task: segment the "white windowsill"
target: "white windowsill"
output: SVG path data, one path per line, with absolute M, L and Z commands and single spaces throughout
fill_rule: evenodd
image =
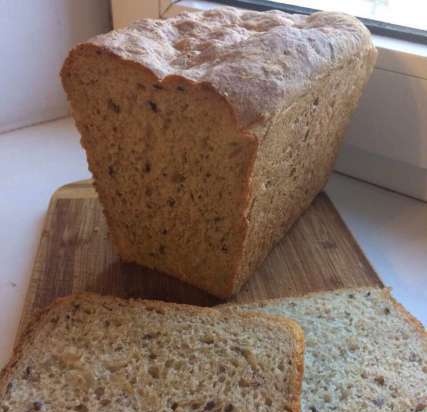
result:
M 85 157 L 79 143 L 79 137 L 71 119 L 67 118 L 0 135 L 0 194 L 0 246 L 0 262 L 2 269 L 0 277 L 0 323 L 2 330 L 0 337 L 0 369 L 10 355 L 26 292 L 44 218 L 51 195 L 60 185 L 89 177 Z M 427 204 L 341 175 L 334 175 L 328 184 L 327 192 L 374 267 L 386 285 L 391 286 L 397 299 L 425 324 L 427 324 Z

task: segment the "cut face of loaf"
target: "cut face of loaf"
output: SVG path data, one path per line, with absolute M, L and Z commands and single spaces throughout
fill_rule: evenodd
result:
M 427 335 L 425 329 L 392 298 L 388 289 L 364 288 L 355 290 L 347 289 L 334 292 L 316 293 L 301 297 L 272 300 L 267 302 L 240 306 L 239 310 L 255 310 L 271 314 L 286 316 L 298 322 L 304 329 L 306 345 L 305 356 L 305 366 L 302 396 L 302 412 L 327 412 L 331 411 L 350 412 L 362 411 L 371 412 L 419 412 L 427 410 Z
M 98 37 L 75 48 L 66 60 L 61 75 L 82 140 L 114 242 L 121 257 L 170 274 L 220 297 L 233 295 L 265 257 L 273 245 L 293 223 L 324 185 L 333 165 L 345 127 L 373 67 L 375 52 L 368 32 L 355 18 L 333 13 L 317 13 L 308 17 L 272 12 L 263 13 L 225 8 L 201 13 L 184 14 L 167 20 L 142 20 L 127 28 Z
M 55 304 L 35 322 L 31 325 L 15 355 L 0 377 L 0 411 L 11 412 L 43 411 L 48 412 L 72 411 L 83 412 L 113 411 L 118 412 L 200 412 L 204 411 L 227 412 L 299 412 L 303 362 L 303 337 L 301 329 L 294 322 L 267 315 L 225 314 L 215 310 L 149 301 L 127 301 L 110 297 L 85 295 L 63 299 Z

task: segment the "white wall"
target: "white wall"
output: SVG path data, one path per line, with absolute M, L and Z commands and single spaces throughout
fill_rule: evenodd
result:
M 0 0 L 0 132 L 64 116 L 68 113 L 67 102 L 61 86 L 58 73 L 69 49 L 78 42 L 86 39 L 96 34 L 110 30 L 110 0 Z

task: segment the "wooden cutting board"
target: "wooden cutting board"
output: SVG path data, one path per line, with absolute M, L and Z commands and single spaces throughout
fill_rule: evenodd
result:
M 177 280 L 137 265 L 121 263 L 109 238 L 100 203 L 90 181 L 81 181 L 64 186 L 55 192 L 50 203 L 33 269 L 20 326 L 21 332 L 33 312 L 46 306 L 58 297 L 81 291 L 88 291 L 127 297 L 138 297 L 207 306 L 218 304 L 219 300 Z M 335 289 L 344 287 L 373 286 L 382 286 L 381 282 L 325 193 L 321 193 L 284 239 L 274 248 L 262 266 L 233 300 L 237 302 L 250 302 L 261 299 L 298 295 L 310 292 Z

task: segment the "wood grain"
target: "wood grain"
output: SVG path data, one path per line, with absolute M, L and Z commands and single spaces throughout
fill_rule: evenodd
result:
M 90 181 L 83 181 L 61 187 L 53 196 L 50 203 L 25 303 L 20 330 L 25 326 L 34 311 L 41 309 L 58 297 L 81 291 L 88 291 L 127 297 L 138 297 L 207 306 L 218 304 L 219 300 L 178 280 L 137 265 L 121 263 L 110 240 L 100 203 Z M 272 251 L 262 266 L 233 300 L 237 302 L 250 302 L 261 299 L 299 295 L 310 292 L 348 287 L 383 285 L 362 252 L 326 194 L 321 193 L 288 234 Z

